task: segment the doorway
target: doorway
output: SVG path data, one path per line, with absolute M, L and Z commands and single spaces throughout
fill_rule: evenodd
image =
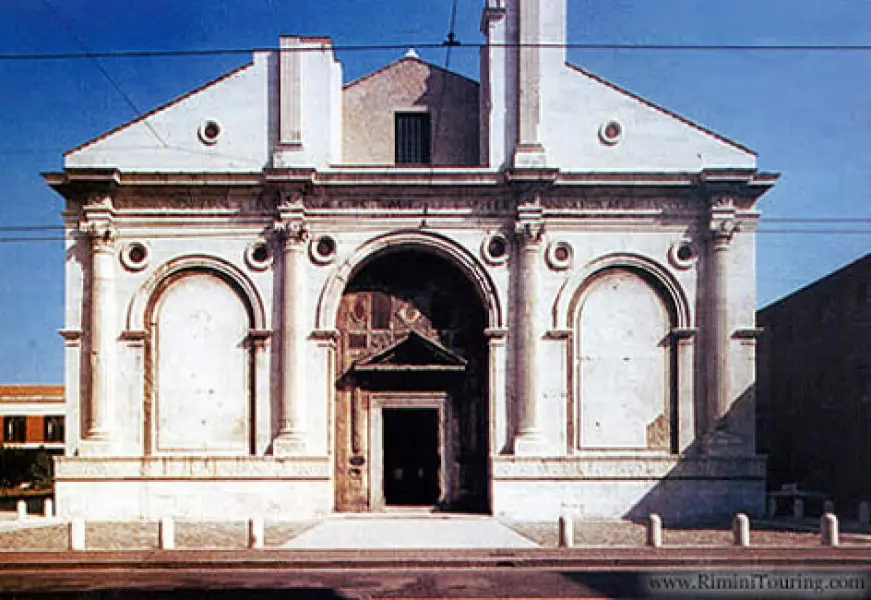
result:
M 435 506 L 440 498 L 440 466 L 438 410 L 433 408 L 383 408 L 383 481 L 385 506 Z

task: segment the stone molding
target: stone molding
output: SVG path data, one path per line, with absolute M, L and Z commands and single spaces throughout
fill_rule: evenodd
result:
M 501 457 L 493 459 L 493 480 L 556 480 L 613 479 L 764 479 L 766 475 L 766 459 L 762 456 L 730 457 L 709 457 L 693 458 L 677 455 L 626 454 L 618 455 L 580 456 L 568 458 L 515 458 Z
M 331 462 L 329 458 L 222 457 L 180 457 L 167 456 L 144 458 L 77 458 L 69 457 L 57 458 L 55 462 L 55 476 L 58 481 L 85 480 L 243 480 L 286 479 L 326 480 L 330 478 Z

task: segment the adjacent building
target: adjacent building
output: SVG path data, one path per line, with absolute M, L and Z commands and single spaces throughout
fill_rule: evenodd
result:
M 2 385 L 0 389 L 0 421 L 2 421 L 2 447 L 35 450 L 42 448 L 53 453 L 63 454 L 64 445 L 64 426 L 66 407 L 63 386 L 13 385 Z
M 871 418 L 871 253 L 759 311 L 756 320 L 764 332 L 759 345 L 759 449 L 769 456 L 769 483 L 774 489 L 786 484 L 796 484 L 799 488 L 822 493 L 833 500 L 840 514 L 854 514 L 859 502 L 871 499 L 871 485 L 865 475 L 871 467 L 871 442 L 867 433 Z
M 56 501 L 60 514 L 102 519 L 291 517 L 415 508 L 490 513 L 516 519 L 549 520 L 565 510 L 583 517 L 643 517 L 652 511 L 685 519 L 764 509 L 765 459 L 755 449 L 755 203 L 777 180 L 757 170 L 755 152 L 566 62 L 566 0 L 489 0 L 484 11 L 480 78 L 476 82 L 410 55 L 347 85 L 328 38 L 283 37 L 278 51 L 255 53 L 252 63 L 67 153 L 63 171 L 45 178 L 67 201 L 66 325 L 67 453 L 56 465 Z

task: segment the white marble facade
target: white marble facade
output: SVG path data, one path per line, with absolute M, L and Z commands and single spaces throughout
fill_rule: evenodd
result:
M 764 508 L 764 458 L 754 452 L 756 201 L 777 179 L 757 170 L 755 153 L 565 62 L 565 51 L 548 45 L 565 41 L 565 0 L 489 1 L 483 29 L 493 45 L 483 49 L 480 84 L 409 57 L 345 86 L 328 38 L 281 38 L 281 52 L 255 54 L 253 63 L 66 154 L 64 171 L 46 178 L 67 200 L 66 329 L 67 456 L 58 461 L 56 486 L 58 513 L 92 519 L 306 517 L 345 509 L 340 495 L 356 476 L 370 493 L 383 478 L 383 464 L 366 466 L 388 444 L 378 424 L 360 434 L 355 423 L 382 423 L 354 412 L 384 410 L 378 401 L 343 400 L 343 296 L 366 266 L 404 253 L 432 255 L 463 277 L 479 302 L 481 344 L 477 417 L 456 417 L 458 425 L 439 424 L 442 460 L 438 482 L 456 490 L 462 458 L 454 455 L 466 418 L 484 440 L 478 510 L 510 518 L 552 520 L 562 511 L 583 517 L 644 517 L 651 510 L 679 520 Z M 443 119 L 441 129 L 433 131 L 430 164 L 395 165 L 394 113 L 422 113 Z M 359 436 L 363 449 L 342 450 L 345 435 Z M 431 87 L 436 80 L 449 101 L 437 103 Z M 466 363 L 436 343 L 460 372 Z M 354 510 L 380 510 L 382 504 L 356 505 Z

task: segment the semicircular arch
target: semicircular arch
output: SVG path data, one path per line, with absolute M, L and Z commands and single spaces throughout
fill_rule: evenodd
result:
M 687 328 L 692 326 L 692 312 L 683 288 L 673 275 L 662 265 L 644 255 L 629 253 L 614 253 L 594 259 L 581 270 L 568 279 L 559 290 L 553 308 L 553 329 L 572 329 L 577 317 L 577 313 L 585 290 L 598 274 L 608 269 L 623 268 L 642 273 L 653 280 L 673 309 L 676 321 L 673 325 L 678 328 Z
M 254 284 L 238 267 L 221 258 L 202 254 L 180 256 L 170 260 L 158 267 L 155 271 L 139 288 L 128 306 L 126 325 L 127 331 L 145 331 L 149 307 L 158 292 L 162 289 L 164 283 L 187 271 L 196 271 L 214 274 L 231 284 L 242 296 L 250 311 L 253 330 L 267 330 L 266 312 L 261 297 Z
M 486 310 L 488 328 L 503 328 L 503 312 L 497 290 L 487 271 L 469 251 L 452 239 L 438 234 L 416 230 L 408 230 L 387 233 L 368 240 L 357 248 L 337 269 L 328 279 L 322 290 L 318 300 L 315 327 L 320 330 L 330 330 L 335 328 L 337 314 L 342 295 L 348 283 L 365 264 L 386 252 L 416 249 L 434 253 L 448 260 L 459 268 L 468 278 L 475 288 Z

